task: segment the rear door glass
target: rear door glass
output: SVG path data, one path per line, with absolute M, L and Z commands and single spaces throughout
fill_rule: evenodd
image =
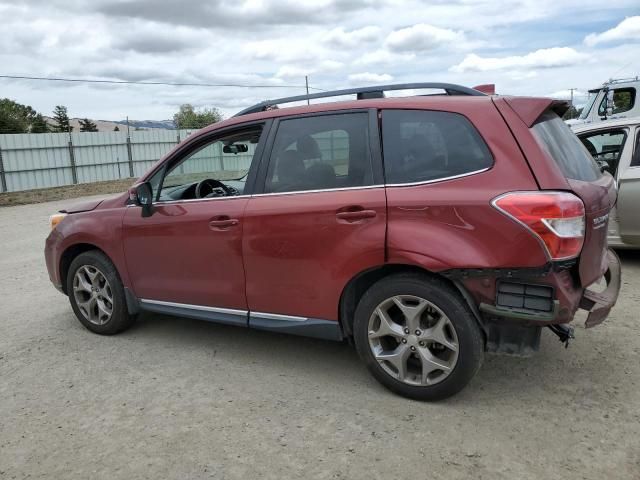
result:
M 627 135 L 626 130 L 622 129 L 614 129 L 616 130 L 600 131 L 579 135 L 580 140 L 600 167 L 606 166 L 611 174 L 615 177 L 617 170 L 621 153 L 622 153 Z
M 601 176 L 601 172 L 593 158 L 578 138 L 556 113 L 549 111 L 544 113 L 532 128 L 533 133 L 536 139 L 541 146 L 557 164 L 567 178 L 589 182 L 597 180 Z
M 457 113 L 434 111 L 412 110 L 384 110 L 382 116 L 383 146 L 386 184 L 403 184 L 439 180 L 480 171 L 492 167 L 493 158 L 487 146 L 477 130 L 465 117 Z

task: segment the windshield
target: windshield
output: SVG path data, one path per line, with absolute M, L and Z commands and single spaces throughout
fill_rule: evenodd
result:
M 590 96 L 586 105 L 584 106 L 582 111 L 578 118 L 581 119 L 586 119 L 588 116 L 595 102 L 598 97 L 600 91 L 597 92 L 591 93 L 590 92 Z
M 601 177 L 601 173 L 595 161 L 578 138 L 556 113 L 549 111 L 543 114 L 532 128 L 534 135 L 539 143 L 555 161 L 567 178 L 589 182 L 594 181 Z

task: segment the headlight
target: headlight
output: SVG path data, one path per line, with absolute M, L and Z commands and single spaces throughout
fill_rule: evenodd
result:
M 56 227 L 67 215 L 66 213 L 58 213 L 51 215 L 49 219 L 51 230 L 55 229 Z

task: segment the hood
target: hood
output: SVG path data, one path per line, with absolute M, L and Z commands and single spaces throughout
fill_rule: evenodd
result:
M 87 200 L 73 204 L 60 210 L 61 213 L 70 213 L 68 214 L 92 211 L 102 204 L 102 208 L 117 207 L 123 205 L 129 195 L 127 191 L 110 197 Z
M 105 200 L 103 199 L 96 199 L 94 200 L 90 200 L 73 204 L 70 206 L 60 210 L 61 213 L 70 213 L 68 214 L 75 213 L 84 212 L 93 210 Z

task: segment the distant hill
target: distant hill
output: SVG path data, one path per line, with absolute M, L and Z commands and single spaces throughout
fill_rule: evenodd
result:
M 175 130 L 175 126 L 172 120 L 129 120 L 129 126 L 130 130 L 135 130 L 136 128 L 144 130 L 151 129 L 164 129 Z M 112 132 L 117 125 L 121 132 L 126 132 L 127 120 L 118 121 L 96 120 L 91 120 L 97 127 L 99 132 Z M 70 118 L 70 124 L 73 128 L 73 132 L 80 132 L 80 118 Z M 53 118 L 45 116 L 44 118 L 49 125 L 54 125 L 55 123 Z

